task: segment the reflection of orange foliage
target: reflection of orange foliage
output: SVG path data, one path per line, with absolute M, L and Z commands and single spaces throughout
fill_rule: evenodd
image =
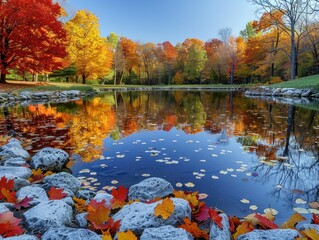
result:
M 137 119 L 133 117 L 129 117 L 125 119 L 124 124 L 122 129 L 123 131 L 123 136 L 126 136 L 134 133 L 138 131 L 139 127 L 138 129 L 138 124 L 136 120 Z
M 164 122 L 163 130 L 168 131 L 170 131 L 177 123 L 177 117 L 178 116 L 174 115 L 170 114 L 172 115 L 166 116 L 165 115 Z
M 198 133 L 202 131 L 202 128 L 197 127 L 197 128 L 193 126 L 187 125 L 188 126 L 183 126 L 182 130 L 186 133 L 189 134 L 194 134 Z

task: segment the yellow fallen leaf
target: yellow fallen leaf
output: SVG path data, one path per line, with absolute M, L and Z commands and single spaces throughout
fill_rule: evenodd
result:
M 280 228 L 285 229 L 295 229 L 295 226 L 301 221 L 307 220 L 302 216 L 302 215 L 296 212 L 297 213 L 295 213 L 285 222 L 280 226 Z
M 128 230 L 127 232 L 120 232 L 117 234 L 118 238 L 118 240 L 137 240 L 137 238 L 132 231 Z
M 165 220 L 170 217 L 173 212 L 175 207 L 173 202 L 170 198 L 166 198 L 161 202 L 163 203 L 160 203 L 155 207 L 154 212 L 155 216 L 160 217 L 161 217 Z
M 311 228 L 312 229 L 307 229 L 303 231 L 304 235 L 305 233 L 307 237 L 313 240 L 317 240 L 319 239 L 319 235 L 317 231 L 316 230 Z

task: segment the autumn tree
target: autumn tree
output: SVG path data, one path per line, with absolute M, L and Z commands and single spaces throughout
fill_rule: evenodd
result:
M 58 19 L 61 14 L 61 8 L 59 4 L 55 3 L 51 0 L 9 0 L 0 2 L 0 65 L 1 77 L 0 82 L 5 84 L 6 75 L 10 69 L 19 69 L 24 71 L 45 72 L 50 72 L 55 69 L 61 67 L 62 58 L 65 56 L 65 43 L 66 35 L 62 24 Z
M 308 22 L 309 18 L 312 18 L 319 9 L 319 0 L 279 0 L 250 0 L 251 2 L 260 7 L 262 11 L 268 13 L 271 17 L 277 10 L 283 14 L 283 23 L 281 26 L 284 31 L 289 35 L 290 39 L 290 76 L 291 80 L 296 79 L 296 66 L 297 54 L 296 35 L 298 32 L 298 28 L 300 29 L 304 24 Z
M 85 84 L 87 78 L 96 79 L 101 78 L 109 73 L 112 63 L 113 54 L 107 40 L 101 37 L 100 34 L 98 18 L 92 13 L 86 10 L 79 10 L 76 14 L 72 19 L 65 24 L 65 27 L 68 33 L 68 37 L 70 42 L 67 49 L 69 56 L 70 62 L 75 64 L 78 72 L 78 75 L 82 76 L 82 83 Z
M 147 82 L 149 86 L 151 83 L 151 74 L 155 63 L 156 55 L 156 47 L 154 43 L 148 43 L 140 45 L 139 44 L 139 48 L 140 56 L 142 60 L 145 72 L 147 76 Z
M 222 65 L 220 59 L 218 55 L 218 49 L 220 49 L 222 47 L 223 43 L 221 40 L 217 39 L 211 39 L 205 43 L 205 48 L 208 60 L 205 67 L 210 73 L 210 77 L 213 82 L 217 77 L 216 81 L 217 83 L 221 83 L 223 73 L 222 72 Z
M 166 41 L 161 44 L 159 44 L 159 48 L 161 53 L 161 55 L 165 68 L 166 71 L 168 75 L 167 84 L 170 85 L 171 81 L 171 73 L 174 67 L 174 65 L 176 62 L 178 55 L 178 54 L 175 47 L 168 41 Z

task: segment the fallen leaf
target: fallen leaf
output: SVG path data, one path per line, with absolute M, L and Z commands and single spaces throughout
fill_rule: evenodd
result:
M 312 229 L 307 229 L 303 231 L 302 231 L 306 236 L 312 240 L 317 240 L 319 239 L 319 235 L 317 231 L 315 229 L 311 228 Z
M 120 232 L 117 234 L 118 238 L 118 240 L 137 240 L 137 238 L 131 230 L 126 231 L 128 232 Z
M 233 234 L 233 238 L 236 240 L 240 235 L 250 232 L 254 230 L 254 228 L 252 224 L 246 221 L 245 221 L 237 227 L 236 230 L 235 234 Z
M 218 212 L 211 208 L 210 208 L 208 212 L 209 215 L 212 221 L 218 226 L 222 229 L 223 228 L 222 221 L 223 220 L 221 216 L 218 213 Z
M 16 209 L 20 209 L 22 207 L 26 208 L 29 207 L 29 204 L 32 199 L 33 198 L 30 198 L 26 196 L 25 198 L 18 202 L 14 205 Z
M 15 236 L 24 233 L 24 229 L 19 226 L 21 219 L 16 218 L 14 217 L 12 212 L 8 211 L 7 212 L 1 213 L 0 214 L 0 236 L 7 237 Z
M 10 190 L 8 191 L 13 191 L 14 185 L 14 180 L 12 179 L 8 179 L 4 176 L 3 175 L 0 179 L 0 190 L 4 188 L 5 189 Z M 1 199 L 1 193 L 0 195 L 0 201 Z
M 209 235 L 205 232 L 199 229 L 198 225 L 194 222 L 192 222 L 187 218 L 183 218 L 184 224 L 180 225 L 179 228 L 182 228 L 188 232 L 195 238 L 201 238 L 208 239 L 209 237 Z
M 313 202 L 309 203 L 309 206 L 314 209 L 319 209 L 319 202 Z
M 208 213 L 209 211 L 209 207 L 207 207 L 207 206 L 204 202 L 200 202 L 199 205 L 198 210 L 192 214 L 192 215 L 196 221 L 200 221 L 199 222 L 207 220 L 210 217 Z
M 65 192 L 64 194 L 64 189 L 62 188 L 57 188 L 53 186 L 53 188 L 52 186 L 48 192 L 48 195 L 50 200 L 58 200 L 62 199 L 68 195 Z
M 110 209 L 109 209 L 103 205 L 99 205 L 95 211 L 89 211 L 87 217 L 86 215 L 86 219 L 90 221 L 93 225 L 95 229 L 104 229 L 104 224 L 108 221 L 110 217 L 109 218 Z
M 111 195 L 115 198 L 121 201 L 125 202 L 127 198 L 128 193 L 128 189 L 121 185 L 117 188 L 112 190 L 112 191 Z
M 319 215 L 315 214 L 312 214 L 312 223 L 314 224 L 318 224 L 319 226 Z
M 75 204 L 75 207 L 78 213 L 81 213 L 86 211 L 87 210 L 86 201 L 86 200 L 74 197 L 72 198 Z
M 269 220 L 265 217 L 257 213 L 255 215 L 255 219 L 256 217 L 259 221 L 258 225 L 259 225 L 265 229 L 276 229 L 279 227 L 276 224 Z
M 171 215 L 174 211 L 175 207 L 173 202 L 170 198 L 166 198 L 161 202 L 163 203 L 160 203 L 155 207 L 154 212 L 155 216 L 160 217 L 161 217 L 165 220 L 171 216 Z
M 5 188 L 2 188 L 0 192 L 0 194 L 5 201 L 10 203 L 14 203 L 15 204 L 17 200 L 16 197 L 16 193 L 13 191 L 9 190 Z
M 285 229 L 295 229 L 295 226 L 300 222 L 306 220 L 302 215 L 296 212 L 297 213 L 295 213 L 285 222 L 280 225 L 280 228 Z

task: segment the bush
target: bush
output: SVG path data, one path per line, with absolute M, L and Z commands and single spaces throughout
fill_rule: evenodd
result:
M 281 83 L 284 81 L 278 76 L 273 76 L 275 77 L 272 77 L 269 79 L 269 83 L 272 84 Z

